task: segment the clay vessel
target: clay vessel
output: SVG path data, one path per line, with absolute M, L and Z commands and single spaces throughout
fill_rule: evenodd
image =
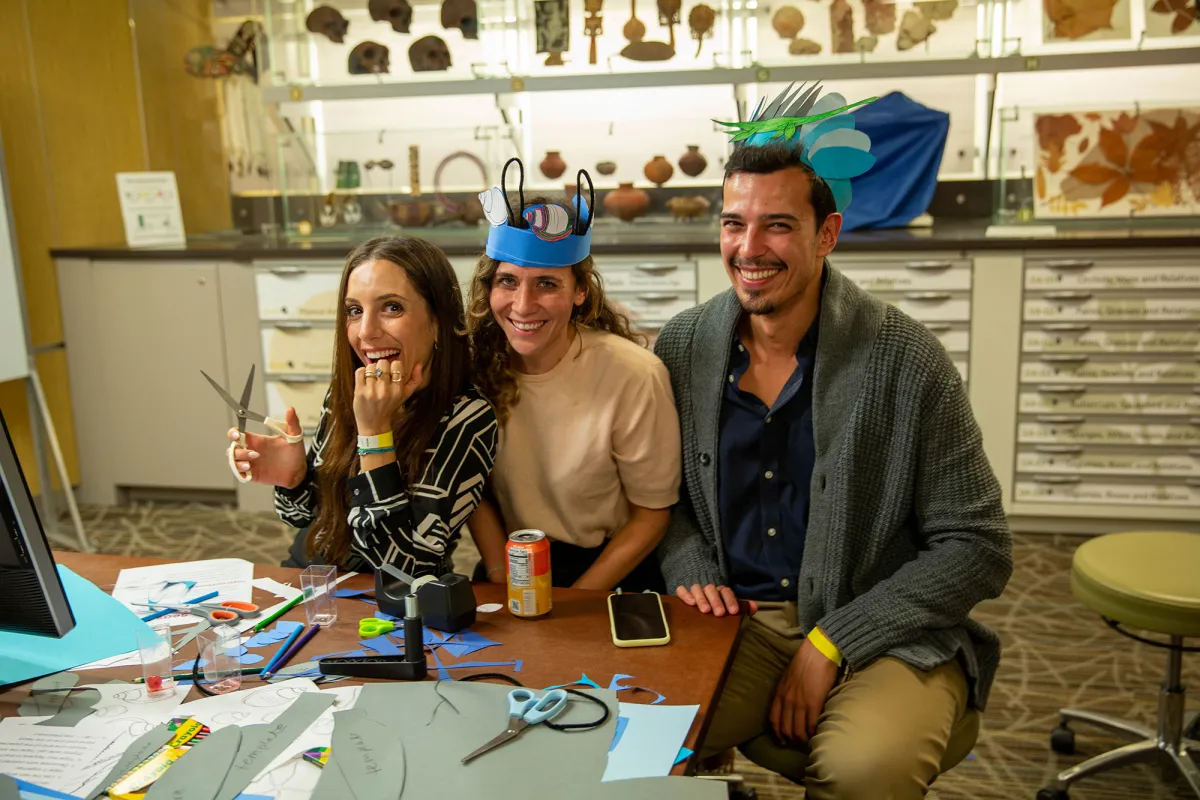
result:
M 666 205 L 676 219 L 681 220 L 689 220 L 700 216 L 708 211 L 710 207 L 710 202 L 706 197 L 697 195 L 688 197 L 675 197 L 667 201 Z
M 547 151 L 546 156 L 539 165 L 539 169 L 546 178 L 553 180 L 559 178 L 565 171 L 567 166 L 565 162 L 562 158 L 559 151 Z
M 388 203 L 388 213 L 393 223 L 406 227 L 419 227 L 427 225 L 431 220 L 433 208 L 429 201 L 415 199 L 401 202 L 392 201 Z
M 601 161 L 596 164 L 596 171 L 601 175 L 607 176 L 614 174 L 617 168 L 616 162 L 608 161 Z
M 619 183 L 618 188 L 607 193 L 604 198 L 603 203 L 606 212 L 615 216 L 624 221 L 629 222 L 642 215 L 648 210 L 650 203 L 650 195 L 643 190 L 634 187 L 632 183 Z
M 670 163 L 663 155 L 655 155 L 644 167 L 644 176 L 653 183 L 660 186 L 669 180 L 674 173 L 674 169 Z
M 703 155 L 699 152 L 699 146 L 695 145 L 687 145 L 687 151 L 679 160 L 679 167 L 684 174 L 690 177 L 696 177 L 702 173 L 707 167 L 707 161 Z
M 785 5 L 779 8 L 772 17 L 772 26 L 781 38 L 788 40 L 794 39 L 804 27 L 805 19 L 801 11 L 797 7 Z

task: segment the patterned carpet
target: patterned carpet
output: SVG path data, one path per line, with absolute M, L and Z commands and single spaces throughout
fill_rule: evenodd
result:
M 1016 536 L 1014 575 L 1003 597 L 980 606 L 975 617 L 999 632 L 1006 647 L 976 750 L 969 759 L 939 779 L 929 796 L 941 800 L 1004 800 L 1030 798 L 1061 768 L 1124 742 L 1082 726 L 1077 726 L 1077 756 L 1058 756 L 1048 749 L 1048 732 L 1057 724 L 1057 709 L 1068 705 L 1093 709 L 1153 726 L 1158 687 L 1165 669 L 1164 652 L 1119 637 L 1071 597 L 1067 578 L 1073 550 L 1082 540 L 1076 536 Z M 260 563 L 279 563 L 291 541 L 292 531 L 269 515 L 242 513 L 210 506 L 136 506 L 126 507 L 87 507 L 82 510 L 88 532 L 99 552 L 190 560 L 236 556 Z M 1121 769 L 1081 783 L 1071 793 L 1072 800 L 1164 800 L 1191 797 L 1182 780 L 1165 786 L 1148 766 Z M 793 800 L 804 796 L 803 790 L 739 758 L 736 767 L 763 800 Z M 1200 655 L 1185 655 L 1184 682 L 1200 691 Z M 468 539 L 455 554 L 460 571 L 469 572 L 477 557 Z M 1200 701 L 1193 695 L 1188 709 L 1200 708 Z

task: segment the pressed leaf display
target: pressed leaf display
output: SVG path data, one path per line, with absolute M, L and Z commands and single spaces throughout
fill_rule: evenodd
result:
M 1035 115 L 1034 130 L 1037 146 L 1037 164 L 1034 177 L 1035 215 L 1041 218 L 1159 216 L 1194 215 L 1200 213 L 1200 107 L 1134 111 L 1112 111 Z
M 1197 18 L 1198 12 L 1195 0 L 1147 0 L 1146 29 L 1147 36 L 1164 37 L 1187 35 L 1200 35 L 1200 23 Z
M 1131 34 L 1130 0 L 1043 0 L 1043 35 L 1046 42 L 1129 38 Z

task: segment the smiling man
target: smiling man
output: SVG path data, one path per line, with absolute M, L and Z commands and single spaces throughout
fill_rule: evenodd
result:
M 809 800 L 921 798 L 936 776 L 968 755 L 1001 653 L 996 635 L 968 618 L 977 602 L 1000 594 L 1011 572 L 1011 542 L 999 491 L 957 370 L 933 334 L 903 313 L 862 291 L 826 261 L 837 243 L 852 176 L 870 168 L 869 143 L 838 94 L 819 98 L 817 86 L 786 93 L 741 128 L 725 172 L 720 242 L 732 288 L 669 322 L 654 347 L 670 371 L 682 423 L 684 486 L 659 554 L 668 588 L 701 613 L 746 615 L 738 650 L 702 749 L 709 758 L 738 747 L 748 758 L 805 786 Z

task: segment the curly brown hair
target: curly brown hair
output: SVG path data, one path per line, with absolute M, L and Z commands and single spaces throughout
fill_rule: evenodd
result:
M 485 254 L 479 256 L 470 285 L 467 313 L 467 329 L 471 345 L 472 372 L 475 385 L 491 403 L 501 424 L 507 421 L 510 409 L 519 401 L 519 388 L 515 372 L 510 363 L 510 350 L 506 335 L 491 311 L 490 295 L 495 274 L 501 263 Z M 645 336 L 634 329 L 627 315 L 618 310 L 606 299 L 601 276 L 596 272 L 593 258 L 590 254 L 582 261 L 569 267 L 578 286 L 586 286 L 586 297 L 581 305 L 573 307 L 571 317 L 574 326 L 610 332 L 644 347 L 649 342 Z M 542 201 L 534 200 L 526 205 L 533 205 Z

